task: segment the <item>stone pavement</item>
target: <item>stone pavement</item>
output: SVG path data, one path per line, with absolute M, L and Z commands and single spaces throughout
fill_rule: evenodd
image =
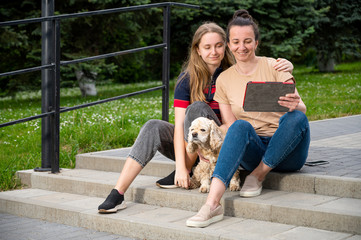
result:
M 64 225 L 63 224 L 53 223 L 31 218 L 14 216 L 14 215 L 0 213 L 0 240 L 70 240 L 116 240 L 134 240 L 133 238 L 129 238 L 105 232 L 100 232 L 83 228 Z
M 361 178 L 361 115 L 357 115 L 355 116 L 310 122 L 311 132 L 311 141 L 308 160 L 306 161 L 311 161 L 326 160 L 330 162 L 329 164 L 315 167 L 305 166 L 300 172 L 322 175 L 357 178 Z
M 301 173 L 331 176 L 337 176 L 351 178 L 361 178 L 361 114 L 355 116 L 347 117 L 311 122 L 311 143 L 308 161 L 327 160 L 329 164 L 314 167 L 306 166 L 301 170 Z M 97 239 L 101 240 L 110 239 L 115 239 L 130 240 L 130 238 L 104 232 L 99 232 L 82 228 L 47 222 L 39 220 L 15 216 L 7 214 L 0 214 L 0 240 L 25 239 L 83 239 Z M 103 152 L 100 154 L 116 154 L 110 150 L 109 152 Z M 157 155 L 157 160 L 162 159 L 161 155 Z M 121 150 L 122 154 L 126 154 L 127 150 Z

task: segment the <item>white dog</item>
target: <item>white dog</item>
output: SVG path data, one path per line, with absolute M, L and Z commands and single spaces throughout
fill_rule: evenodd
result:
M 209 192 L 210 184 L 210 179 L 213 173 L 222 144 L 223 143 L 224 135 L 221 130 L 214 121 L 203 117 L 199 117 L 193 121 L 189 129 L 188 140 L 188 144 L 186 149 L 188 153 L 193 153 L 199 150 L 198 153 L 202 155 L 205 158 L 209 160 L 209 163 L 201 160 L 198 164 L 193 171 L 193 175 L 190 182 L 190 188 L 196 188 L 200 186 L 199 192 Z M 237 191 L 240 189 L 239 170 L 237 170 L 231 180 L 230 185 L 230 191 Z

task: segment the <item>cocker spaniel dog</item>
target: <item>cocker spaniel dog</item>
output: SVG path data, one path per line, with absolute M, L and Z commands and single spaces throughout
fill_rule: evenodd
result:
M 190 180 L 190 188 L 192 189 L 200 187 L 199 191 L 204 193 L 209 192 L 210 184 L 210 179 L 213 173 L 222 144 L 223 143 L 224 135 L 220 129 L 214 121 L 204 117 L 199 117 L 192 122 L 189 130 L 188 139 L 187 152 L 192 153 L 198 151 L 198 154 L 202 155 L 204 158 L 209 160 L 209 162 L 204 161 L 200 160 L 200 161 L 193 171 L 193 175 Z M 232 178 L 229 186 L 231 191 L 238 191 L 240 188 L 239 170 L 238 169 Z

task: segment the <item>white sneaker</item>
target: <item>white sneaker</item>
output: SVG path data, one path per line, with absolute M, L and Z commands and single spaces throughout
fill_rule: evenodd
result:
M 243 197 L 253 197 L 258 196 L 261 194 L 262 188 L 262 182 L 260 181 L 258 181 L 257 177 L 256 177 L 252 175 L 248 175 L 246 178 L 244 183 L 240 191 L 240 196 Z
M 203 205 L 197 214 L 186 221 L 186 225 L 189 227 L 195 227 L 199 228 L 208 226 L 212 223 L 217 222 L 223 219 L 224 213 L 222 206 L 220 205 L 215 209 L 212 212 L 209 205 Z

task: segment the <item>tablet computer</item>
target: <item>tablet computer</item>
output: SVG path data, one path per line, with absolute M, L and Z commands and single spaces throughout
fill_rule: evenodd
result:
M 284 96 L 289 93 L 295 93 L 295 84 L 292 82 L 256 82 L 252 81 L 247 83 L 244 99 L 243 105 L 244 111 L 267 112 L 288 112 L 289 109 L 278 104 L 279 98 L 280 96 Z

